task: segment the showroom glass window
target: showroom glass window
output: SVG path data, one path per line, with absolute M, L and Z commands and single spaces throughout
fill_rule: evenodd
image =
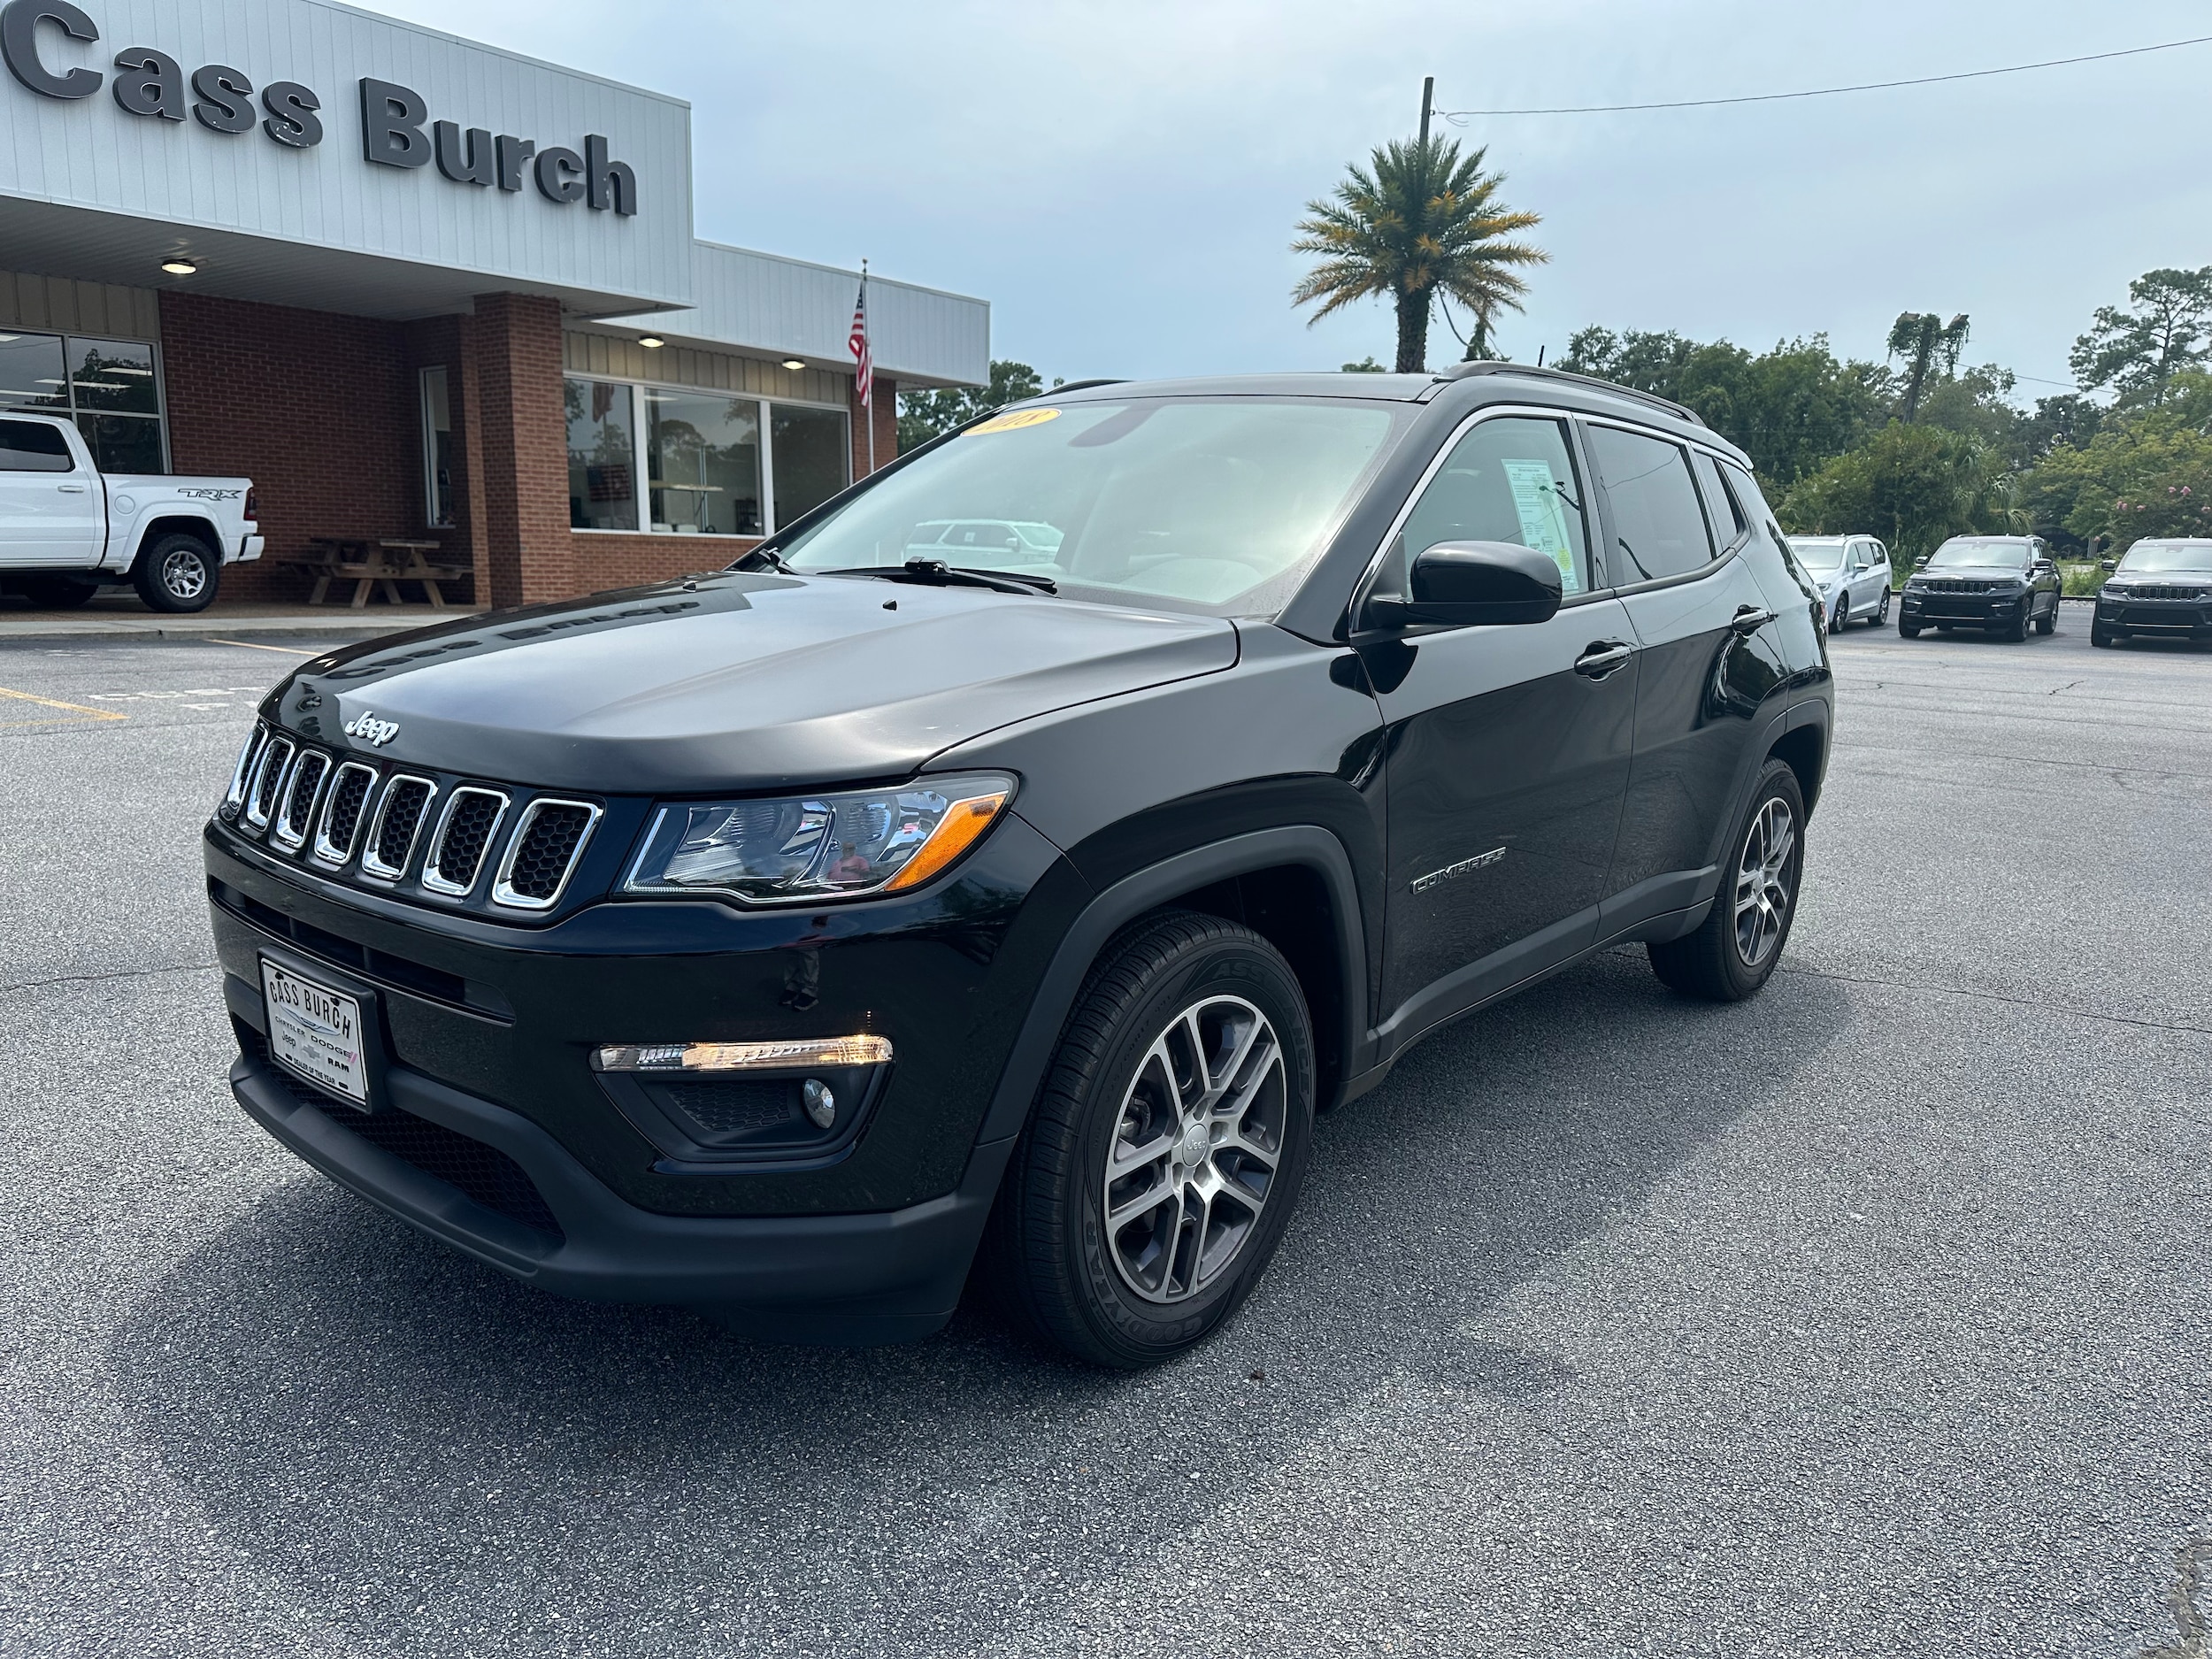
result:
M 31 408 L 72 414 L 101 469 L 109 472 L 159 474 L 167 469 L 160 380 L 155 350 L 150 342 L 0 330 L 0 407 Z
M 454 442 L 448 369 L 442 365 L 423 368 L 419 376 L 425 471 L 426 524 L 432 527 L 450 527 L 454 523 L 452 496 Z
M 759 537 L 788 522 L 845 488 L 851 479 L 849 419 L 841 409 L 743 397 L 707 389 L 570 377 L 565 382 L 568 426 L 570 523 L 575 529 Z
M 657 534 L 764 534 L 764 516 L 761 488 L 760 406 L 756 401 L 712 394 L 648 388 L 646 393 L 650 529 Z
M 635 468 L 635 426 L 631 388 L 624 384 L 569 379 L 565 383 L 570 522 L 572 528 L 627 530 L 639 529 Z

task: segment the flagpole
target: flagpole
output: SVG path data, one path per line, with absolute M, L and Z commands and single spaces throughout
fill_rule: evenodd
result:
M 871 475 L 876 470 L 875 426 L 872 412 L 873 377 L 871 371 L 867 400 L 863 406 L 863 416 L 866 426 L 868 465 Z M 868 277 L 868 262 L 864 257 L 861 263 L 861 307 L 864 328 L 866 328 L 865 294 Z M 872 342 L 871 337 L 867 342 L 872 357 Z

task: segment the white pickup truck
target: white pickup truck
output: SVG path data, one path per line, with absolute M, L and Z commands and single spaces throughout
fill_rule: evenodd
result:
M 223 565 L 259 558 L 264 548 L 250 480 L 101 473 L 72 420 L 12 409 L 0 412 L 0 586 L 50 607 L 73 606 L 89 599 L 102 583 L 131 581 L 150 608 L 166 612 L 196 612 L 213 602 Z

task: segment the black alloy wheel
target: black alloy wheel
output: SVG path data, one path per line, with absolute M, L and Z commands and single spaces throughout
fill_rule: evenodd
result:
M 1774 972 L 1793 925 L 1802 872 L 1804 809 L 1798 780 L 1786 762 L 1770 758 L 1760 775 L 1710 910 L 1699 928 L 1679 940 L 1647 944 L 1653 971 L 1671 990 L 1717 1002 L 1740 1001 L 1756 994 Z
M 1128 1370 L 1164 1361 L 1203 1341 L 1240 1306 L 1275 1252 L 1294 1205 L 1309 1154 L 1316 1084 L 1307 1007 L 1294 973 L 1270 943 L 1252 930 L 1213 916 L 1171 910 L 1134 922 L 1105 948 L 1080 994 L 994 1209 L 985 1266 L 1009 1310 L 1037 1334 L 1081 1360 Z
M 2020 642 L 2027 639 L 2030 618 L 2033 604 L 2032 594 L 2023 597 L 2016 612 L 2009 620 L 2001 632 L 2001 637 L 2008 642 Z
M 221 563 L 215 550 L 194 534 L 178 532 L 158 537 L 142 553 L 134 573 L 134 583 L 142 599 L 153 611 L 167 613 L 189 613 L 205 610 L 216 597 Z
M 1892 605 L 1892 590 L 1886 584 L 1880 592 L 1878 611 L 1872 625 L 1877 627 L 1886 626 L 1889 620 Z
M 2035 625 L 2036 631 L 2040 636 L 2049 637 L 2055 634 L 2061 598 L 2054 594 L 2047 614 L 2037 619 Z
M 1840 634 L 1846 630 L 1848 621 L 1847 595 L 1839 594 L 1837 598 L 1830 621 L 1829 631 L 1832 634 Z
M 40 572 L 19 578 L 20 590 L 34 605 L 46 609 L 74 609 L 87 603 L 97 591 L 98 582 L 65 574 Z

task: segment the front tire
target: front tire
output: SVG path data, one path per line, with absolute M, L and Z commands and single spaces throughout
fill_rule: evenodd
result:
M 1829 625 L 1829 632 L 1832 635 L 1842 634 L 1847 626 L 1848 612 L 1847 597 L 1839 595 L 1835 603 Z
M 1902 638 L 1914 639 L 1918 638 L 1922 631 L 1921 625 L 1909 621 L 1901 613 L 1898 624 L 1898 632 Z
M 2093 648 L 2108 649 L 2115 645 L 2116 637 L 2112 630 L 2104 624 L 2093 621 L 2090 635 L 2090 643 Z
M 1713 904 L 1702 925 L 1684 939 L 1647 944 L 1653 970 L 1671 990 L 1703 1000 L 1734 1002 L 1755 995 L 1771 975 L 1785 947 L 1792 924 L 1802 876 L 1804 807 L 1797 778 L 1786 763 L 1770 758 L 1762 770 Z
M 196 536 L 180 532 L 161 536 L 142 552 L 134 573 L 134 583 L 143 602 L 155 611 L 173 614 L 191 613 L 205 610 L 214 600 L 219 581 L 220 560 L 217 553 Z
M 1878 609 L 1873 626 L 1878 628 L 1887 626 L 1890 618 L 1892 604 L 1892 590 L 1886 585 L 1880 591 Z
M 2001 631 L 2001 637 L 2005 641 L 2017 643 L 2024 641 L 2028 637 L 2029 622 L 2033 602 L 2032 597 L 2023 600 L 2017 611 Z
M 2035 626 L 2037 634 L 2041 636 L 2048 637 L 2055 634 L 2060 600 L 2054 597 L 2048 614 L 2036 620 Z
M 1038 1335 L 1077 1357 L 1104 1366 L 1133 1370 L 1171 1358 L 1207 1340 L 1243 1302 L 1276 1249 L 1294 1205 L 1310 1147 L 1316 1073 L 1309 1017 L 1298 980 L 1274 947 L 1249 929 L 1210 915 L 1168 910 L 1134 923 L 1109 945 L 1086 980 L 993 1213 L 987 1267 L 1010 1311 Z

